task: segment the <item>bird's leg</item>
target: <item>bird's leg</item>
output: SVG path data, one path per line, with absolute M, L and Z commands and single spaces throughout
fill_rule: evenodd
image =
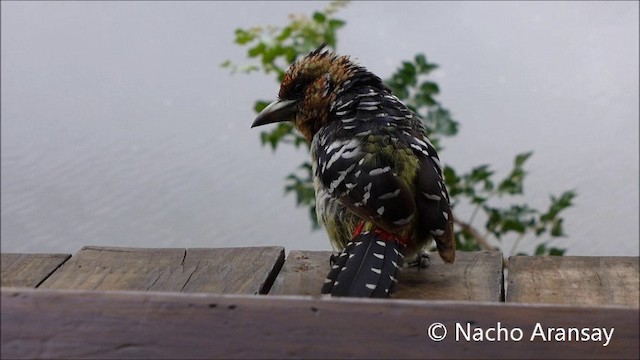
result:
M 428 254 L 426 251 L 422 251 L 418 256 L 419 257 L 418 270 L 419 271 L 422 267 L 427 268 L 430 264 L 430 259 Z
M 422 268 L 426 268 L 430 266 L 430 258 L 427 252 L 425 251 L 421 251 L 420 253 L 416 254 L 414 258 L 410 260 L 407 261 L 406 266 L 406 267 L 411 268 L 417 268 L 418 271 L 422 269 Z

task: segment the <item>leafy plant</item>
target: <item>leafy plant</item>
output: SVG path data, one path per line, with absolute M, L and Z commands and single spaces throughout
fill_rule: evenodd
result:
M 499 250 L 504 239 L 512 235 L 516 237 L 510 253 L 514 254 L 525 236 L 536 237 L 535 255 L 564 255 L 565 249 L 551 246 L 552 239 L 564 236 L 562 212 L 570 206 L 577 193 L 571 190 L 563 192 L 560 196 L 550 196 L 550 204 L 546 210 L 539 210 L 528 204 L 495 205 L 495 199 L 514 198 L 524 193 L 524 182 L 527 172 L 523 167 L 533 152 L 526 152 L 516 155 L 510 172 L 503 179 L 496 179 L 495 173 L 488 164 L 479 165 L 461 174 L 448 164 L 443 169 L 454 212 L 457 248 L 465 251 L 484 250 Z M 235 72 L 251 73 L 257 71 L 275 75 L 275 80 L 280 84 L 289 65 L 298 58 L 307 54 L 323 42 L 335 49 L 337 45 L 337 31 L 345 26 L 346 22 L 335 17 L 336 12 L 347 3 L 333 1 L 323 10 L 314 12 L 311 16 L 291 15 L 289 24 L 283 27 L 256 27 L 248 29 L 235 29 L 235 44 L 247 47 L 247 57 L 257 60 L 257 64 L 240 66 L 228 60 L 221 65 Z M 413 59 L 404 61 L 385 83 L 393 90 L 394 94 L 423 119 L 431 141 L 438 151 L 442 151 L 441 141 L 443 137 L 456 136 L 459 124 L 447 109 L 434 98 L 440 91 L 439 86 L 427 76 L 439 66 L 429 62 L 424 54 L 417 54 Z M 312 181 L 311 164 L 307 161 L 300 165 L 297 171 L 286 176 L 285 191 L 296 195 L 297 205 L 308 207 L 313 227 L 318 227 L 315 209 L 315 199 Z M 297 148 L 302 146 L 309 149 L 309 145 L 290 123 L 279 123 L 271 130 L 260 133 L 262 144 L 270 147 L 275 151 L 280 144 L 289 144 Z M 454 209 L 462 203 L 472 206 L 473 210 L 468 220 L 461 220 Z M 271 101 L 259 100 L 254 103 L 254 111 L 259 112 Z M 485 220 L 483 232 L 475 224 L 480 212 Z

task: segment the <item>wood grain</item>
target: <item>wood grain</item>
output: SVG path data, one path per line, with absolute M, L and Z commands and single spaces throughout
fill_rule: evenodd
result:
M 43 281 L 62 264 L 70 258 L 71 254 L 26 254 L 2 253 L 0 260 L 1 267 L 0 286 L 27 287 L 35 287 Z
M 639 257 L 587 257 L 583 256 L 543 257 L 532 257 L 516 256 L 509 259 L 508 283 L 506 302 L 567 304 L 580 305 L 621 305 L 638 307 L 640 302 L 639 298 L 640 288 Z
M 284 260 L 284 249 L 279 247 L 222 248 L 210 249 L 156 249 L 105 247 L 89 247 L 83 248 L 40 286 L 40 288 L 98 290 L 129 290 L 191 292 L 204 292 L 225 294 L 238 293 L 248 294 L 267 293 Z
M 330 263 L 329 261 L 330 255 L 334 253 L 330 251 L 310 251 L 292 250 L 289 253 L 280 272 L 277 277 L 269 294 L 272 295 L 320 295 L 320 290 L 324 280 L 330 269 Z
M 426 269 L 404 268 L 400 275 L 395 298 L 412 299 L 439 300 L 488 301 L 498 302 L 503 300 L 503 290 L 502 253 L 485 251 L 469 252 L 463 252 L 457 251 L 454 264 L 445 264 L 436 252 L 430 254 L 430 264 Z
M 535 305 L 408 300 L 342 299 L 299 297 L 194 294 L 173 294 L 154 292 L 121 291 L 115 292 L 2 288 L 1 358 L 545 358 L 638 358 L 639 320 L 638 309 L 622 307 L 571 307 L 555 305 Z M 580 341 L 543 341 L 539 338 L 529 341 L 536 322 L 545 327 L 615 328 L 611 342 L 605 347 L 602 342 Z M 483 329 L 499 326 L 504 328 L 521 330 L 524 336 L 520 341 L 466 341 L 461 335 L 456 342 L 456 324 Z M 441 342 L 430 341 L 427 328 L 434 322 L 442 323 L 448 330 L 448 336 Z
M 478 252 L 457 252 L 455 264 L 445 264 L 436 253 L 430 253 L 430 265 L 419 270 L 415 268 L 403 268 L 399 277 L 399 284 L 393 298 L 400 299 L 453 300 L 490 301 L 502 301 L 502 254 L 480 251 Z M 295 250 L 290 252 L 281 271 L 276 280 L 270 294 L 277 295 L 320 295 L 320 289 L 330 269 L 329 256 L 333 253 L 328 251 L 299 251 Z

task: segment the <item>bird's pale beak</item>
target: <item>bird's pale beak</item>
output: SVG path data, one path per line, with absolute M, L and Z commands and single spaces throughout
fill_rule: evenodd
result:
M 273 102 L 270 104 L 260 112 L 250 127 L 255 127 L 271 123 L 289 121 L 293 121 L 297 110 L 297 105 L 298 100 L 279 100 Z

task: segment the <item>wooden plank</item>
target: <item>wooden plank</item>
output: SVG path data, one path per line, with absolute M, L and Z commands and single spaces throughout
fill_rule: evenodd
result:
M 528 257 L 516 256 L 509 258 L 508 286 L 506 300 L 507 302 L 589 305 L 620 305 L 638 307 L 640 292 L 639 257 L 585 257 L 581 256 L 545 257 Z
M 401 269 L 397 290 L 393 297 L 400 299 L 455 300 L 490 301 L 502 301 L 502 253 L 478 252 L 457 252 L 455 264 L 445 264 L 436 253 L 430 253 L 430 265 L 424 269 L 410 268 Z M 288 256 L 270 294 L 279 295 L 319 295 L 324 280 L 330 269 L 329 257 L 332 253 L 328 251 L 291 251 Z
M 284 260 L 284 247 L 223 248 L 211 249 L 156 249 L 105 247 L 84 247 L 47 280 L 40 286 L 44 288 L 98 290 L 129 290 L 186 292 L 233 293 L 254 294 L 267 292 L 271 285 Z
M 430 265 L 425 269 L 418 270 L 413 268 L 403 269 L 399 277 L 396 298 L 411 299 L 440 300 L 485 301 L 499 302 L 503 300 L 503 262 L 502 253 L 498 252 L 479 251 L 475 252 L 464 252 L 458 251 L 453 264 L 444 263 L 436 252 L 430 254 Z
M 269 294 L 274 295 L 320 295 L 320 290 L 324 280 L 330 269 L 330 255 L 334 253 L 330 251 L 308 251 L 292 250 L 289 253 L 280 272 L 277 277 Z
M 638 358 L 639 320 L 638 309 L 622 307 L 570 307 L 558 305 L 536 305 L 403 300 L 362 299 L 194 294 L 178 294 L 143 292 L 99 292 L 2 288 L 1 358 L 545 358 Z M 538 323 L 542 328 L 587 329 L 590 341 L 542 339 L 540 335 L 531 338 Z M 515 339 L 502 334 L 501 341 L 467 341 L 457 328 L 465 330 L 468 322 L 471 331 L 484 331 L 494 328 L 502 328 L 515 335 Z M 440 343 L 429 339 L 429 327 L 435 322 L 442 323 L 449 333 Z M 611 336 L 609 341 L 591 337 L 596 328 L 604 328 Z M 497 336 L 497 332 L 487 332 L 488 337 Z M 441 327 L 435 334 L 444 333 Z
M 30 254 L 2 253 L 0 259 L 1 267 L 0 286 L 25 287 L 35 287 L 43 281 L 55 271 L 60 266 L 72 256 L 69 254 Z

